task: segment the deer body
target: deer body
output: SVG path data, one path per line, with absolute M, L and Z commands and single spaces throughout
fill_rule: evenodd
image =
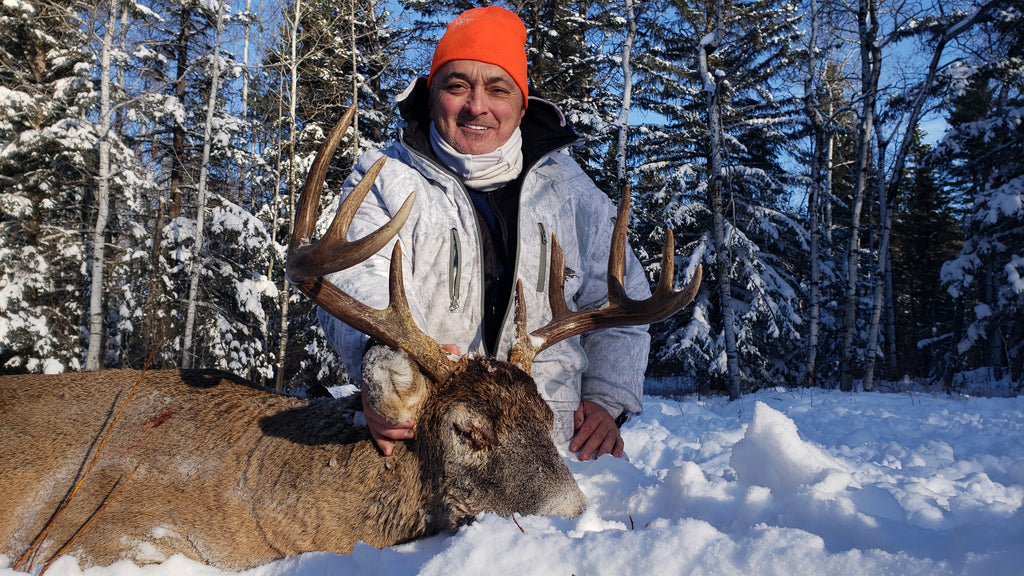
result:
M 398 445 L 391 457 L 382 457 L 364 427 L 352 423 L 355 412 L 339 400 L 308 401 L 276 395 L 222 372 L 158 371 L 147 373 L 78 494 L 54 524 L 40 550 L 41 559 L 54 554 L 109 499 L 109 505 L 69 551 L 86 565 L 107 564 L 125 557 L 140 563 L 160 561 L 175 553 L 230 570 L 247 568 L 289 555 L 318 550 L 348 553 L 359 540 L 382 548 L 463 524 L 483 511 L 577 515 L 585 501 L 551 441 L 519 443 L 522 436 L 542 431 L 546 406 L 535 390 L 512 388 L 522 399 L 512 410 L 528 409 L 523 415 L 531 422 L 493 425 L 492 406 L 471 406 L 481 393 L 452 388 L 453 395 L 436 394 L 423 414 L 424 423 L 413 442 Z M 109 417 L 115 413 L 140 375 L 133 370 L 52 376 L 11 376 L 0 378 L 0 552 L 16 559 L 43 527 L 83 469 Z M 474 447 L 474 426 L 494 442 Z M 451 412 L 468 415 L 455 430 Z M 521 472 L 501 479 L 491 471 Z

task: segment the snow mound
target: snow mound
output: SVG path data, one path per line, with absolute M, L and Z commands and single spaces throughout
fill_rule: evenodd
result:
M 747 486 L 761 486 L 769 488 L 773 493 L 792 494 L 808 485 L 821 482 L 833 472 L 845 473 L 844 466 L 819 448 L 801 439 L 795 423 L 783 414 L 762 402 L 756 402 L 753 420 L 747 427 L 744 437 L 733 447 L 730 462 L 740 483 Z

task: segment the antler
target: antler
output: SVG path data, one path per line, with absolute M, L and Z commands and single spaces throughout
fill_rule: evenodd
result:
M 535 355 L 559 341 L 596 329 L 653 323 L 671 316 L 691 302 L 696 295 L 702 278 L 702 268 L 698 265 L 690 282 L 679 292 L 673 291 L 674 265 L 674 237 L 670 228 L 667 232 L 663 247 L 661 273 L 658 285 L 650 298 L 641 301 L 633 300 L 626 295 L 623 283 L 625 264 L 625 241 L 629 215 L 630 196 L 628 187 L 622 195 L 613 232 L 607 272 L 608 302 L 601 307 L 573 312 L 568 309 L 564 295 L 565 264 L 563 251 L 553 234 L 548 297 L 552 318 L 549 323 L 527 334 L 521 281 L 517 282 L 516 341 L 511 350 L 509 361 L 529 373 Z
M 375 254 L 395 237 L 408 218 L 416 194 L 412 192 L 392 219 L 378 230 L 358 240 L 348 242 L 347 235 L 357 209 L 371 188 L 386 159 L 386 155 L 376 162 L 342 203 L 328 230 L 320 240 L 311 244 L 310 239 L 315 228 L 317 211 L 327 171 L 334 153 L 350 124 L 356 109 L 353 104 L 335 126 L 319 149 L 309 172 L 299 200 L 296 221 L 287 259 L 287 276 L 292 284 L 330 314 L 360 331 L 390 346 L 405 350 L 429 377 L 438 382 L 446 381 L 454 369 L 454 364 L 436 341 L 421 331 L 413 320 L 405 294 L 400 243 L 396 242 L 392 252 L 389 281 L 389 305 L 382 310 L 367 306 L 322 277 L 326 274 L 349 268 Z

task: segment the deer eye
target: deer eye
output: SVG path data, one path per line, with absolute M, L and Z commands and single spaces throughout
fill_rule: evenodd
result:
M 484 451 L 495 445 L 496 441 L 490 428 L 477 421 L 467 421 L 463 422 L 457 422 L 452 425 L 458 439 L 474 451 Z

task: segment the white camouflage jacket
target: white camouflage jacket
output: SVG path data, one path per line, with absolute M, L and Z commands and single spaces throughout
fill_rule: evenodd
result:
M 349 239 L 359 239 L 385 224 L 414 190 L 417 195 L 410 217 L 398 235 L 402 245 L 405 286 L 412 314 L 418 326 L 440 344 L 456 344 L 463 353 L 483 353 L 483 277 L 479 223 L 471 199 L 461 181 L 430 155 L 418 152 L 407 144 L 408 125 L 397 141 L 384 150 L 364 152 L 344 186 L 343 197 L 360 181 L 368 168 L 383 154 L 389 157 L 350 228 Z M 606 274 L 615 207 L 564 150 L 565 139 L 545 135 L 545 142 L 559 142 L 525 169 L 519 205 L 515 277 L 523 281 L 529 330 L 545 325 L 551 318 L 547 295 L 551 235 L 555 233 L 566 257 L 565 295 L 570 310 L 597 307 L 607 300 Z M 540 392 L 556 414 L 554 440 L 566 444 L 573 434 L 572 414 L 583 398 L 601 404 L 615 417 L 639 413 L 649 346 L 647 325 L 598 330 L 557 343 L 535 357 L 532 373 Z M 391 243 L 376 255 L 352 269 L 328 275 L 327 279 L 357 299 L 378 309 L 386 306 Z M 361 360 L 368 338 L 320 309 L 319 318 L 326 335 L 356 383 L 361 381 Z M 565 127 L 564 118 L 554 104 L 532 97 L 523 122 L 524 141 L 540 127 L 553 124 L 551 132 L 576 136 Z M 629 249 L 624 283 L 631 298 L 646 298 L 651 293 L 639 262 Z M 503 322 L 496 357 L 506 359 L 514 331 L 511 304 Z M 425 83 L 422 78 L 405 92 L 425 99 Z M 410 101 L 400 103 L 410 109 Z

